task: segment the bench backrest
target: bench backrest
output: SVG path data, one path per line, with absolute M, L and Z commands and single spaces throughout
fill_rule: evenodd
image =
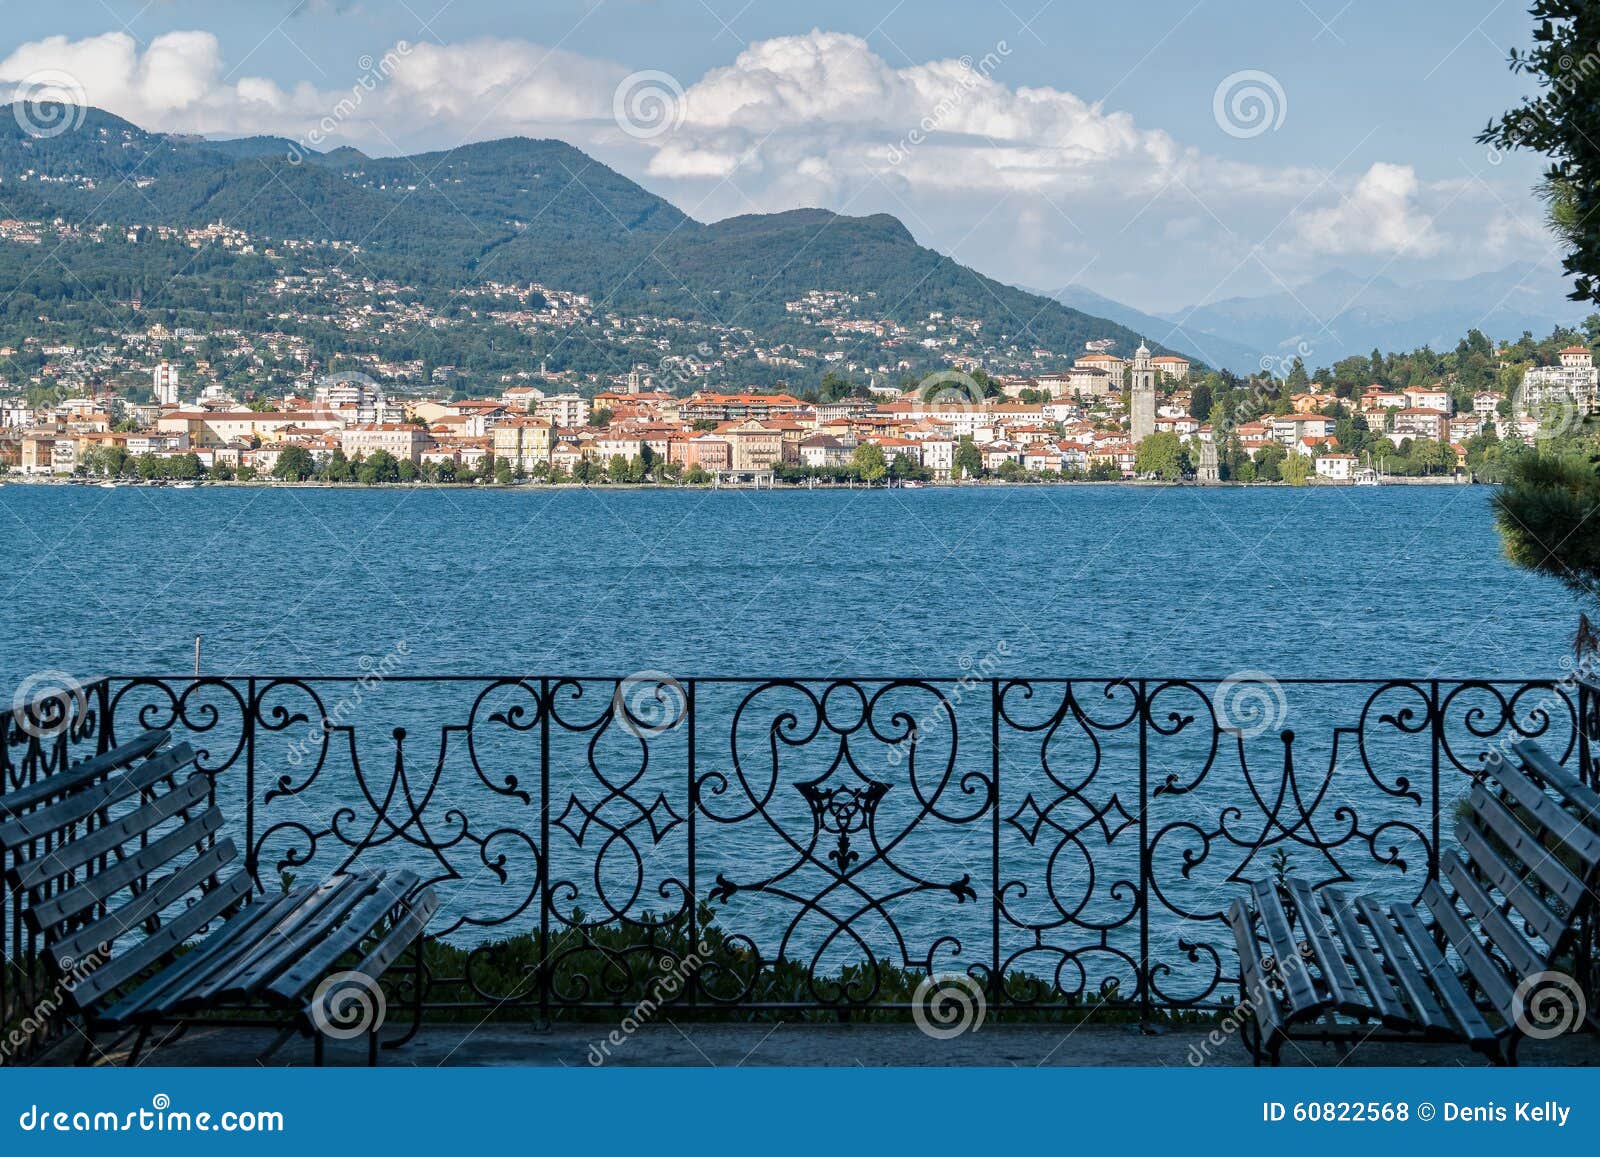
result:
M 1454 832 L 1462 854 L 1447 849 L 1440 856 L 1438 881 L 1429 884 L 1422 897 L 1439 931 L 1460 960 L 1462 980 L 1471 980 L 1509 1023 L 1518 1017 L 1517 986 L 1526 978 L 1558 967 L 1571 948 L 1583 917 L 1592 907 L 1600 860 L 1600 797 L 1531 741 L 1514 745 L 1515 762 L 1495 752 L 1485 760 L 1483 777 L 1472 787 Z
M 187 742 L 166 749 L 167 731 L 150 731 L 123 745 L 70 766 L 23 789 L 0 795 L 0 863 L 6 864 L 6 884 L 20 897 L 24 924 L 40 939 L 47 964 L 64 983 L 64 993 L 78 1008 L 89 1008 L 163 962 L 211 921 L 237 907 L 250 893 L 250 878 L 242 871 L 224 879 L 223 871 L 238 857 L 232 840 L 217 838 L 224 819 L 212 801 L 212 779 L 204 772 L 190 770 L 196 755 Z

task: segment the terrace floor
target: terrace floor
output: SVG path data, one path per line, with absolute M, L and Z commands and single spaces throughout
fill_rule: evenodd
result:
M 589 1066 L 597 1064 L 637 1066 L 1136 1066 L 1247 1065 L 1250 1058 L 1235 1038 L 1211 1046 L 1205 1029 L 1180 1028 L 1148 1036 L 1127 1025 L 1044 1026 L 990 1025 L 950 1040 L 933 1040 L 912 1025 L 700 1024 L 666 1022 L 647 1025 L 600 1053 L 612 1026 L 597 1024 L 558 1025 L 543 1029 L 527 1025 L 429 1025 L 404 1049 L 384 1051 L 379 1063 L 386 1066 Z M 1282 1063 L 1295 1066 L 1367 1066 L 1480 1065 L 1484 1060 L 1462 1047 L 1369 1042 L 1345 1053 L 1326 1045 L 1286 1046 Z M 268 1031 L 198 1027 L 140 1058 L 141 1066 L 252 1066 L 274 1036 Z M 1524 1043 L 1518 1059 L 1524 1065 L 1600 1065 L 1600 1037 L 1585 1034 Z M 303 1066 L 313 1059 L 308 1041 L 293 1040 L 266 1063 Z M 35 1063 L 71 1065 L 82 1040 L 71 1033 Z M 358 1044 L 329 1044 L 327 1064 L 364 1065 L 366 1051 Z M 125 1045 L 102 1054 L 101 1063 L 124 1063 L 128 1053 Z

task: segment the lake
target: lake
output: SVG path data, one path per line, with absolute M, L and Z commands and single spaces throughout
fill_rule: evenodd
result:
M 6 485 L 0 493 L 12 540 L 0 676 L 186 674 L 200 633 L 207 682 L 173 709 L 186 683 L 114 685 L 116 734 L 171 724 L 194 744 L 264 888 L 360 862 L 412 867 L 445 894 L 432 930 L 465 945 L 548 928 L 576 953 L 608 923 L 686 915 L 691 896 L 762 959 L 800 959 L 810 987 L 783 999 L 830 1001 L 828 979 L 872 956 L 921 970 L 1000 968 L 1035 978 L 1041 1002 L 1148 989 L 1159 1003 L 1206 1003 L 1224 993 L 1233 949 L 1220 913 L 1276 857 L 1312 876 L 1414 897 L 1484 750 L 1525 733 L 1570 752 L 1575 716 L 1570 699 L 1546 687 L 1520 695 L 1429 680 L 1559 677 L 1577 610 L 1566 592 L 1503 561 L 1484 487 L 1246 489 L 1033 486 L 854 491 L 116 489 Z M 802 683 L 615 681 L 640 670 L 699 677 L 787 676 Z M 719 1000 L 775 1000 L 754 973 L 722 979 Z M 1398 685 L 1293 683 L 1316 677 L 1419 679 Z M 622 992 L 653 955 L 642 945 L 616 981 Z M 331 682 L 251 680 L 248 676 L 335 675 Z M 1278 731 L 1296 730 L 1292 777 Z M 443 674 L 534 678 L 417 682 Z M 549 994 L 556 1003 L 594 998 L 577 988 Z M 1198 682 L 1240 675 L 1243 692 Z M 409 729 L 399 766 L 393 728 Z
M 356 673 L 358 660 L 409 642 L 408 674 L 532 672 L 619 675 L 646 668 L 696 675 L 958 675 L 999 648 L 1007 675 L 1218 675 L 1255 668 L 1281 676 L 1550 676 L 1572 633 L 1575 603 L 1556 583 L 1515 571 L 1501 556 L 1485 487 L 1303 488 L 985 487 L 882 491 L 539 491 L 95 488 L 6 485 L 0 495 L 10 543 L 0 674 L 6 685 L 41 667 L 86 674 L 190 671 L 197 632 L 206 673 Z

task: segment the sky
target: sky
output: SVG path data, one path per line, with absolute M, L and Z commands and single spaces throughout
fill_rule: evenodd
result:
M 560 138 L 576 145 L 702 220 L 807 206 L 899 216 L 919 240 L 1003 281 L 1043 290 L 1076 283 L 1149 312 L 1285 290 L 1337 270 L 1406 283 L 1535 263 L 1553 281 L 1559 258 L 1533 194 L 1539 158 L 1492 153 L 1472 138 L 1531 88 L 1505 65 L 1510 48 L 1528 44 L 1531 23 L 1520 0 L 1154 0 L 1086 4 L 1080 0 L 541 0 L 84 0 L 69 5 L 0 0 L 0 91 L 81 99 L 153 129 L 224 135 L 275 133 L 319 149 L 348 143 L 371 153 L 411 153 L 511 135 Z

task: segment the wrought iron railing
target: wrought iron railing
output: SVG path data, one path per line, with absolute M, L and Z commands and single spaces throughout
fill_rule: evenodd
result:
M 426 1006 L 551 1016 L 573 1009 L 630 1006 L 644 994 L 697 1011 L 901 1008 L 916 977 L 957 972 L 983 992 L 992 1011 L 1031 1015 L 1095 1003 L 1147 1016 L 1217 1007 L 1234 995 L 1237 964 L 1221 915 L 1246 879 L 1287 871 L 1410 897 L 1420 893 L 1450 840 L 1454 804 L 1488 750 L 1530 737 L 1591 780 L 1596 694 L 1578 681 L 1205 679 L 1016 679 L 981 670 L 959 679 L 677 679 L 652 671 L 621 680 L 556 677 L 401 677 L 377 663 L 361 677 L 110 678 L 4 716 L 0 793 L 152 726 L 193 743 L 261 891 L 356 863 L 416 867 L 445 894 L 426 971 Z M 8 965 L 0 982 L 0 1010 L 12 1017 L 28 997 L 30 947 L 11 897 L 0 914 Z

